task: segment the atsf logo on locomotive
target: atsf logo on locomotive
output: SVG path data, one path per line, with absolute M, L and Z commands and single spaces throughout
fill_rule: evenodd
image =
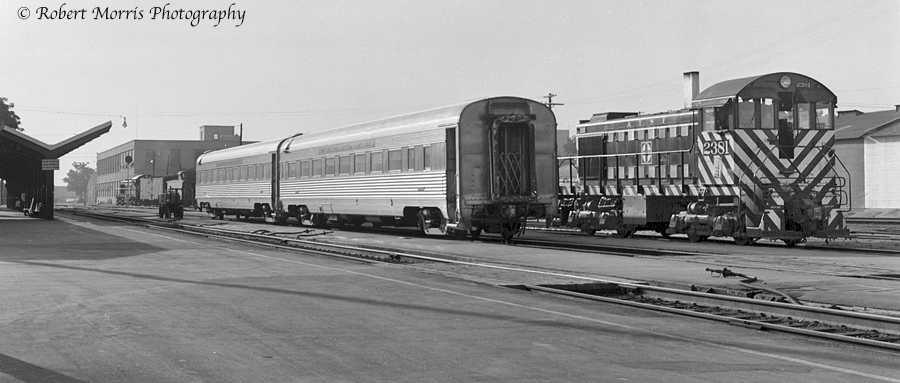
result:
M 653 165 L 653 156 L 652 141 L 643 141 L 639 144 L 641 144 L 641 165 Z

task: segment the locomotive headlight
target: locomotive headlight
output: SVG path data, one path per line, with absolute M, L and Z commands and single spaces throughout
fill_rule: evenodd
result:
M 792 84 L 792 78 L 786 75 L 781 77 L 779 83 L 781 87 L 786 89 L 790 87 Z

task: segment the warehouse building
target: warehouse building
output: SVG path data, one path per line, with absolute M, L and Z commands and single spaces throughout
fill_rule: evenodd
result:
M 883 111 L 865 113 L 855 110 L 839 112 L 835 124 L 835 151 L 849 174 L 849 196 L 852 210 L 871 209 L 900 209 L 900 146 L 900 104 L 895 109 Z
M 127 200 L 130 189 L 130 181 L 145 175 L 152 177 L 174 175 L 181 171 L 195 170 L 197 158 L 206 151 L 216 150 L 241 145 L 242 141 L 240 136 L 234 134 L 234 126 L 202 125 L 200 129 L 200 140 L 134 140 L 97 154 L 97 172 L 96 183 L 92 186 L 94 199 L 88 203 L 105 204 L 114 204 L 122 198 Z

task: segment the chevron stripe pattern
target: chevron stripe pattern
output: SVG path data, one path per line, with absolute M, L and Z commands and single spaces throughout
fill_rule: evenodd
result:
M 735 185 L 731 186 L 725 185 L 709 185 L 705 187 L 705 196 L 738 196 L 740 192 L 740 188 Z
M 680 185 L 666 185 L 664 191 L 665 191 L 665 195 L 672 196 L 679 196 L 683 195 Z
M 731 143 L 733 179 L 737 179 L 742 202 L 749 208 L 752 222 L 748 227 L 760 227 L 758 218 L 764 218 L 763 230 L 784 230 L 784 201 L 796 195 L 807 195 L 818 201 L 834 202 L 834 180 L 831 173 L 834 160 L 827 155 L 834 143 L 834 132 L 830 130 L 796 130 L 794 138 L 794 158 L 780 158 L 780 152 L 776 146 L 778 141 L 777 130 L 769 129 L 756 130 L 740 129 L 732 132 Z
M 643 186 L 643 195 L 650 196 L 655 196 L 662 195 L 662 194 L 659 187 L 658 186 L 650 185 L 647 185 Z

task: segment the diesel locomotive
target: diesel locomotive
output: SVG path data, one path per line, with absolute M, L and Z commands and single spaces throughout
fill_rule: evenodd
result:
M 579 184 L 565 187 L 569 199 L 562 197 L 566 224 L 591 235 L 598 230 L 614 230 L 624 237 L 631 236 L 637 230 L 654 230 L 662 235 L 685 234 L 694 243 L 715 236 L 731 237 L 736 244 L 744 245 L 763 238 L 782 241 L 790 247 L 811 237 L 830 239 L 850 236 L 842 215 L 850 208 L 847 172 L 833 150 L 836 95 L 819 82 L 799 73 L 774 73 L 720 82 L 699 93 L 699 73 L 685 73 L 685 107 L 680 110 L 652 114 L 601 112 L 576 126 L 577 156 L 563 159 L 577 163 Z

